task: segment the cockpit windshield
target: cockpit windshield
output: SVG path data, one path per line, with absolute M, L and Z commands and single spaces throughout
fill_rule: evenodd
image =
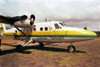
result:
M 61 28 L 58 24 L 54 24 L 55 28 L 57 29 L 61 29 Z
M 64 27 L 68 26 L 64 23 L 58 23 Z

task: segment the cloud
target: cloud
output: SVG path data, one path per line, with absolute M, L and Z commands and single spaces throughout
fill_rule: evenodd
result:
M 11 16 L 17 15 L 28 14 L 34 13 L 37 17 L 38 19 L 42 19 L 47 18 L 53 20 L 62 20 L 60 19 L 64 20 L 73 18 L 78 19 L 87 19 L 85 18 L 98 19 L 100 16 L 100 1 L 96 0 L 85 0 L 87 1 L 81 0 L 74 0 L 76 1 L 70 0 L 53 0 L 55 1 L 51 0 L 0 0 L 1 11 L 0 12 L 3 14 Z
M 0 0 L 0 13 L 4 15 L 11 16 L 21 15 L 26 14 L 30 15 L 31 14 L 35 14 L 36 18 L 36 21 L 44 21 L 45 18 L 48 18 L 50 20 L 56 20 L 67 21 L 73 24 L 73 23 L 77 22 L 83 24 L 89 25 L 92 21 L 92 25 L 95 22 L 97 22 L 97 26 L 99 21 L 100 21 L 100 0 L 73 0 L 75 1 L 71 0 Z M 85 21 L 88 21 L 87 24 L 86 23 Z M 77 24 L 76 25 L 77 27 Z

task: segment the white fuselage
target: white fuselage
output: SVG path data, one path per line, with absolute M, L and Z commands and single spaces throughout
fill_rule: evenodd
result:
M 19 28 L 21 29 L 23 33 L 26 33 L 24 34 L 35 42 L 51 42 L 55 43 L 62 42 L 74 42 L 88 40 L 93 39 L 97 36 L 95 32 L 94 34 L 94 32 L 82 29 L 70 27 L 66 26 L 63 22 L 55 21 L 52 21 L 48 22 L 44 22 L 38 23 L 34 23 L 34 27 L 28 28 L 23 27 L 25 28 Z M 15 28 L 9 29 L 7 31 L 4 25 L 3 31 L 4 35 L 9 36 L 14 36 L 16 40 L 17 39 L 22 40 L 27 40 L 27 38 L 20 32 Z
M 56 41 L 56 43 L 60 42 L 58 43 L 62 42 L 66 43 L 67 42 L 74 42 L 87 40 L 94 39 L 96 36 L 97 35 L 93 32 L 82 29 L 77 28 L 69 27 L 65 25 L 61 22 L 55 21 L 51 21 L 53 22 L 45 22 L 37 23 L 33 24 L 36 26 L 33 28 L 24 28 L 20 29 L 25 33 L 26 33 L 26 35 L 30 37 L 33 41 L 38 42 L 50 42 L 51 44 L 51 42 L 55 43 Z M 21 36 L 19 35 L 18 39 L 25 40 L 26 38 L 27 37 Z

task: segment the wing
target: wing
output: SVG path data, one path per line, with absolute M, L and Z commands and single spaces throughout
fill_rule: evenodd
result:
M 0 15 L 0 22 L 3 23 L 9 23 L 9 21 L 10 17 L 5 17 L 7 16 Z
M 14 22 L 23 20 L 27 19 L 27 16 L 26 15 L 20 16 L 11 17 L 7 16 L 0 15 L 0 21 L 1 23 L 12 24 L 13 26 Z

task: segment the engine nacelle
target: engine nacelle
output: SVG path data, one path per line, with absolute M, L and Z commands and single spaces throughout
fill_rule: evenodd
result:
M 27 28 L 35 26 L 34 25 L 34 23 L 35 17 L 32 13 L 31 16 L 28 17 L 27 15 L 17 16 L 13 17 L 5 16 L 0 15 L 0 22 L 3 23 L 9 24 L 12 25 L 23 28 L 25 28 L 29 27 Z
M 13 22 L 15 23 L 12 25 L 14 25 L 21 28 L 29 28 L 34 26 L 34 21 L 29 20 L 31 19 L 27 19 L 25 20 Z
M 20 17 L 14 17 L 14 18 L 16 22 L 13 23 L 15 24 L 12 24 L 18 27 L 25 28 L 33 27 L 34 25 L 35 16 L 33 14 L 29 17 L 28 17 L 24 15 Z M 18 21 L 16 21 L 17 19 Z M 19 20 L 19 19 L 20 19 L 21 20 Z

